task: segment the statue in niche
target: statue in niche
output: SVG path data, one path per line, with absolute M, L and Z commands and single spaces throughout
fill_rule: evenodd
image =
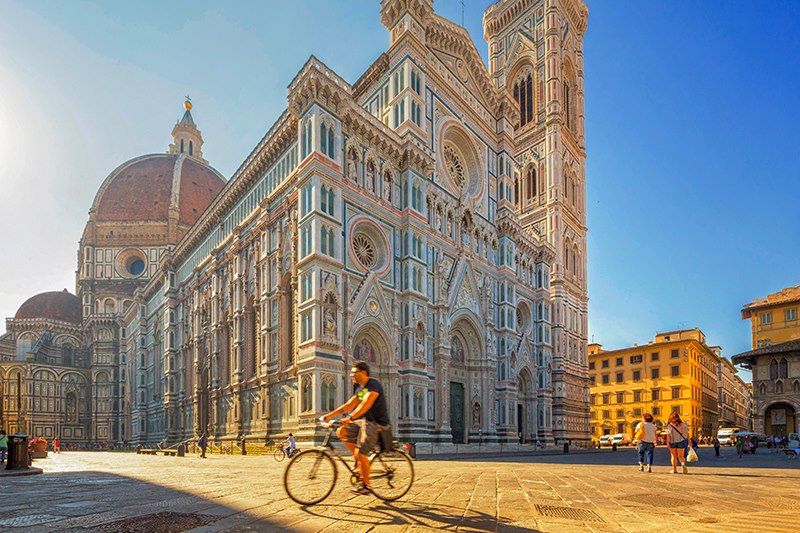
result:
M 416 336 L 415 361 L 425 363 L 425 331 L 424 324 L 420 321 L 417 327 Z
M 473 429 L 479 429 L 481 426 L 481 405 L 476 401 L 473 405 L 472 416 L 472 425 Z
M 323 315 L 323 326 L 325 334 L 331 336 L 335 336 L 337 328 L 336 317 L 336 313 L 335 308 L 331 306 L 327 306 L 324 310 Z

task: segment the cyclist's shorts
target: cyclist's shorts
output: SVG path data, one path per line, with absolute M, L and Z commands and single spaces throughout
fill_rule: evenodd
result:
M 344 440 L 357 444 L 360 453 L 365 454 L 370 454 L 375 448 L 378 442 L 379 434 L 382 426 L 373 422 L 370 422 L 364 419 L 359 419 L 350 423 L 345 429 Z

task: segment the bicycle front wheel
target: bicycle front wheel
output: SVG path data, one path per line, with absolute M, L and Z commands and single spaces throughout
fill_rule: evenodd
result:
M 285 457 L 285 453 L 283 449 L 280 448 L 275 450 L 274 455 L 274 459 L 279 462 L 283 460 Z
M 337 477 L 337 470 L 333 458 L 323 450 L 307 450 L 295 454 L 288 464 L 284 473 L 284 487 L 287 494 L 292 500 L 302 505 L 314 505 L 328 497 L 334 488 Z
M 375 496 L 384 501 L 394 501 L 405 495 L 412 486 L 414 479 L 414 468 L 411 459 L 404 453 L 398 450 L 379 452 L 370 461 L 370 487 Z

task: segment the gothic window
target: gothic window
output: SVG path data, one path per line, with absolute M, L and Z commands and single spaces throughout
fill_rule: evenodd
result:
M 536 170 L 534 165 L 530 165 L 527 170 L 526 175 L 527 198 L 530 200 L 536 195 L 537 187 L 537 181 Z
M 800 381 L 796 380 L 793 383 L 793 392 L 796 393 L 800 393 Z
M 312 150 L 312 129 L 311 120 L 307 120 L 302 126 L 301 137 L 301 159 L 305 159 L 305 157 L 309 155 Z
M 320 243 L 321 253 L 325 254 L 329 256 L 334 257 L 335 255 L 334 240 L 334 229 L 326 226 L 322 226 L 321 231 L 320 239 Z
M 414 180 L 412 187 L 411 207 L 420 213 L 422 210 L 422 193 L 421 188 L 418 181 Z
M 770 379 L 774 380 L 778 378 L 778 363 L 777 361 L 773 359 L 770 364 Z
M 184 153 L 184 139 L 181 139 L 180 142 L 180 153 Z
M 321 150 L 323 154 L 332 159 L 335 159 L 334 144 L 334 127 L 323 122 L 320 127 L 320 136 Z
M 519 175 L 515 176 L 514 193 L 514 202 L 515 206 L 519 206 L 520 188 L 520 184 Z
M 415 388 L 413 395 L 413 405 L 414 417 L 419 419 L 423 418 L 423 395 L 421 390 Z
M 329 188 L 324 185 L 321 188 L 321 210 L 325 213 L 332 216 L 334 215 L 334 202 L 335 196 L 333 188 Z
M 520 117 L 520 127 L 524 126 L 533 120 L 533 95 L 532 74 L 529 73 L 519 78 L 515 83 L 513 87 L 513 96 L 518 106 Z
M 564 111 L 566 126 L 570 129 L 572 128 L 571 117 L 570 87 L 568 82 L 564 80 L 563 87 Z
M 786 359 L 782 358 L 779 363 L 779 377 L 782 378 L 787 378 L 788 376 L 788 364 Z
M 73 364 L 74 348 L 68 344 L 64 344 L 61 348 L 62 360 L 62 364 L 66 366 L 70 366 Z
M 193 142 L 191 139 L 189 142 L 189 155 L 192 156 L 193 154 Z
M 66 420 L 69 423 L 78 423 L 78 399 L 77 392 L 71 391 L 66 394 L 65 408 Z
M 311 377 L 307 375 L 302 378 L 302 390 L 301 394 L 302 402 L 302 411 L 311 411 L 313 408 L 313 403 L 312 386 Z
M 327 377 L 323 379 L 321 391 L 321 397 L 322 403 L 321 407 L 323 411 L 331 411 L 335 408 L 336 396 L 336 386 L 332 378 Z

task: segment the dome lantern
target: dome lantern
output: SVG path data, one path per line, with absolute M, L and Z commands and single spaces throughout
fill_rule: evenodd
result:
M 202 155 L 202 149 L 203 141 L 201 132 L 197 127 L 192 117 L 191 110 L 193 106 L 190 97 L 187 95 L 183 104 L 185 111 L 179 122 L 178 121 L 172 130 L 173 142 L 168 148 L 167 153 L 172 154 L 182 154 L 207 164 L 207 162 Z

